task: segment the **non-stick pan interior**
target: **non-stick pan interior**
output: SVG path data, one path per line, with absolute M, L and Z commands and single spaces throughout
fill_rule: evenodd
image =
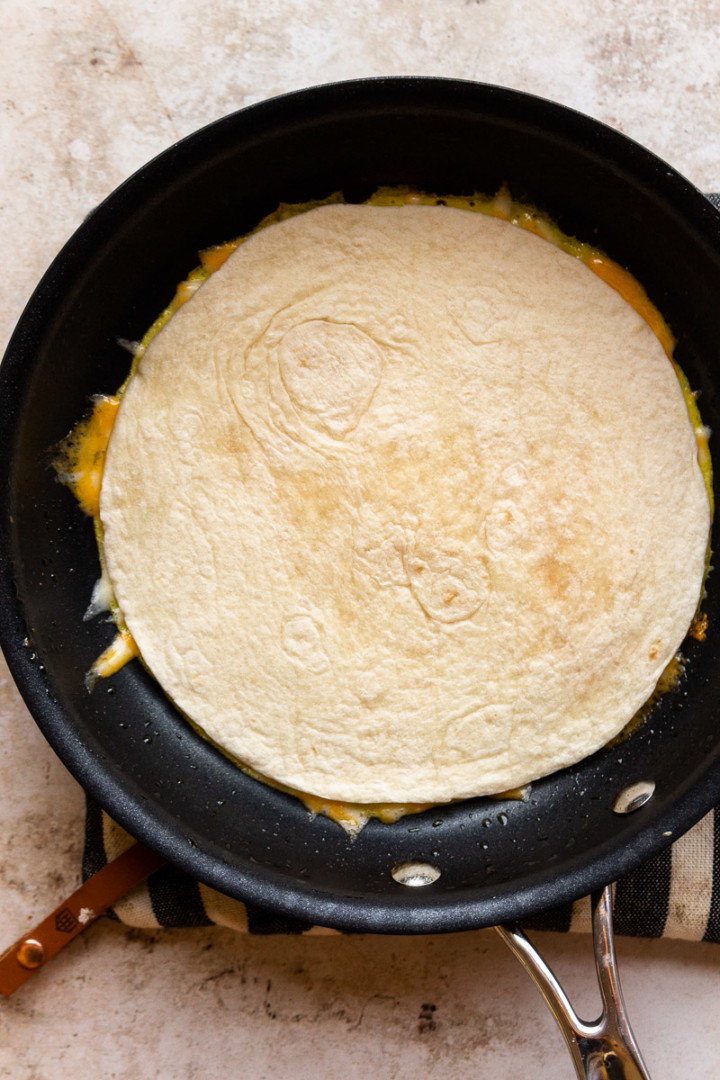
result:
M 187 870 L 223 891 L 313 923 L 390 932 L 464 929 L 517 917 L 571 899 L 627 871 L 690 826 L 720 795 L 720 728 L 715 717 L 720 681 L 716 639 L 717 599 L 711 574 L 706 605 L 711 628 L 706 642 L 687 641 L 688 675 L 681 691 L 666 696 L 648 722 L 625 741 L 534 785 L 527 801 L 478 799 L 443 807 L 386 826 L 372 821 L 354 842 L 329 819 L 311 819 L 300 803 L 247 777 L 187 725 L 137 661 L 88 694 L 84 674 L 114 633 L 111 624 L 82 621 L 99 570 L 91 525 L 53 475 L 50 450 L 86 409 L 91 394 L 114 391 L 127 373 L 128 357 L 117 339 L 138 339 L 171 297 L 175 286 L 197 262 L 197 250 L 246 232 L 279 203 L 322 198 L 340 189 L 349 201 L 365 199 L 378 185 L 408 184 L 440 193 L 493 192 L 506 182 L 514 196 L 547 211 L 566 232 L 597 244 L 635 273 L 666 316 L 678 339 L 677 357 L 697 390 L 705 422 L 719 430 L 720 232 L 716 210 L 665 164 L 611 130 L 556 105 L 509 91 L 446 80 L 388 79 L 330 86 L 280 98 L 229 116 L 179 144 L 132 177 L 81 226 L 38 286 L 10 346 L 0 374 L 0 450 L 7 476 L 2 528 L 2 638 L 11 669 L 42 730 L 76 776 L 126 828 Z M 657 783 L 655 798 L 631 816 L 611 811 L 617 792 L 640 779 Z M 438 881 L 421 889 L 399 885 L 390 874 L 395 866 L 418 859 L 440 869 Z

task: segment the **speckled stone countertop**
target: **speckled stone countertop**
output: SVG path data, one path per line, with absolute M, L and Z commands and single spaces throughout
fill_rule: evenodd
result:
M 236 108 L 287 90 L 335 79 L 385 74 L 442 75 L 496 82 L 550 97 L 606 121 L 653 149 L 706 191 L 720 190 L 720 2 L 713 0 L 256 0 L 199 4 L 194 0 L 79 0 L 51 3 L 5 0 L 0 7 L 3 47 L 0 148 L 4 264 L 0 328 L 3 346 L 35 284 L 55 253 L 87 213 L 128 174 L 179 137 Z M 570 1080 L 574 1073 L 560 1038 L 534 987 L 492 931 L 428 938 L 321 937 L 296 939 L 248 938 L 224 930 L 130 931 L 103 919 L 0 1009 L 0 1076 L 20 1080 L 62 1080 L 86 1076 L 178 1080 L 199 1076 L 343 1080 L 482 1077 L 487 1080 L 540 1075 Z M 35 729 L 3 664 L 0 668 L 0 950 L 55 906 L 78 882 L 83 822 L 83 794 Z M 618 944 L 626 1001 L 650 1071 L 656 1080 L 715 1079 L 720 1025 L 720 954 L 716 945 L 622 940 Z M 584 1013 L 597 1007 L 587 937 L 543 935 L 543 949 Z

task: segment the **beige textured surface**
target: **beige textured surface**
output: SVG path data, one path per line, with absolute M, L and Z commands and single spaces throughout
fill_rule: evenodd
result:
M 0 13 L 3 40 L 0 221 L 5 254 L 0 333 L 4 341 L 49 259 L 90 208 L 136 167 L 178 136 L 236 107 L 284 90 L 334 78 L 387 73 L 441 74 L 496 81 L 558 99 L 615 125 L 660 153 L 706 191 L 720 189 L 720 5 L 714 0 L 577 0 L 488 0 L 480 4 L 458 0 L 257 0 L 201 6 L 194 0 L 153 3 L 83 0 L 47 5 L 4 0 Z M 201 1076 L 343 1080 L 432 1078 L 500 1080 L 527 1075 L 571 1080 L 573 1069 L 533 986 L 490 931 L 449 938 L 250 940 L 216 930 L 134 934 L 100 923 L 13 999 L 0 1003 L 0 1076 L 12 1080 L 66 1080 L 87 1076 L 184 1080 Z M 80 790 L 48 750 L 4 673 L 0 681 L 0 924 L 7 943 L 47 912 L 76 881 L 82 829 Z M 620 942 L 626 999 L 651 1072 L 657 1080 L 714 1079 L 720 1018 L 717 947 L 653 942 Z M 546 951 L 581 1003 L 589 999 L 587 940 L 545 937 Z

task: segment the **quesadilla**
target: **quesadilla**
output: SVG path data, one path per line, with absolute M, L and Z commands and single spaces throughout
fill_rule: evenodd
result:
M 618 733 L 649 697 L 685 636 L 700 602 L 711 513 L 693 425 L 677 374 L 658 338 L 637 311 L 579 260 L 538 236 L 493 217 L 444 206 L 362 206 L 337 204 L 290 217 L 250 236 L 155 336 L 124 391 L 108 448 L 99 501 L 105 560 L 114 598 L 144 662 L 179 708 L 221 748 L 271 781 L 326 799 L 360 803 L 443 802 L 515 788 L 586 757 Z

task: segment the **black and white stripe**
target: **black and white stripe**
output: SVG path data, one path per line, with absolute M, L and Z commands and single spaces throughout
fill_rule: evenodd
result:
M 615 884 L 614 917 L 616 934 L 637 937 L 670 937 L 720 943 L 720 806 L 675 843 Z M 129 925 L 144 927 L 177 927 L 222 925 L 253 934 L 293 934 L 323 932 L 322 928 L 276 915 L 255 906 L 243 904 L 201 884 L 175 868 L 166 866 L 121 901 L 110 915 Z M 97 871 L 133 841 L 88 797 L 83 872 L 84 879 Z M 529 930 L 584 931 L 590 930 L 590 903 L 585 899 L 543 912 L 524 922 Z

